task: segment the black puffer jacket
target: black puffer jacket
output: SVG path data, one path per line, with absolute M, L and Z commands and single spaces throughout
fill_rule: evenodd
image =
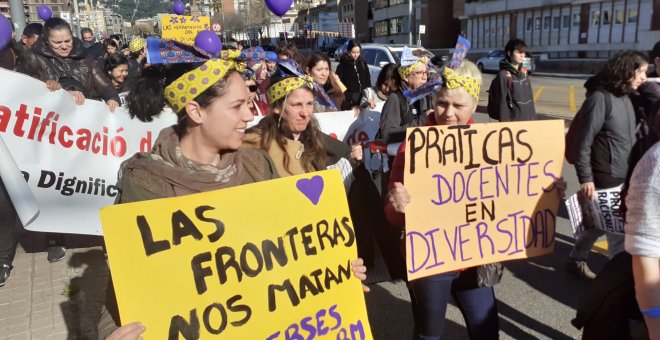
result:
M 342 110 L 348 110 L 355 106 L 359 106 L 362 92 L 365 89 L 371 87 L 371 79 L 367 63 L 361 58 L 355 61 L 350 58 L 348 54 L 345 54 L 342 58 L 339 65 L 337 66 L 336 73 L 343 84 L 347 87 L 347 91 L 345 93 L 345 99 L 342 105 Z
M 46 75 L 46 79 L 51 80 L 59 81 L 64 89 L 69 90 L 74 90 L 82 92 L 86 98 L 107 100 L 115 100 L 119 103 L 119 96 L 114 88 L 95 61 L 85 58 L 85 51 L 80 40 L 73 37 L 73 47 L 68 57 L 63 58 L 55 54 L 46 41 L 44 37 L 40 37 L 32 47 L 33 51 L 37 57 L 37 61 L 45 71 Z
M 592 77 L 584 84 L 587 91 L 587 96 L 578 114 L 582 117 L 577 121 L 575 145 L 577 154 L 575 167 L 580 183 L 593 182 L 598 190 L 618 186 L 624 182 L 628 168 L 628 161 L 632 148 L 636 141 L 636 119 L 634 110 L 630 100 L 627 95 L 617 96 L 605 90 L 603 86 L 596 77 Z M 605 96 L 609 96 L 611 101 L 611 112 L 607 114 Z

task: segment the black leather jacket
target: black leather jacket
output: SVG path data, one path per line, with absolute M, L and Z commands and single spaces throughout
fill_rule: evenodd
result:
M 68 57 L 63 58 L 55 54 L 48 44 L 44 37 L 40 37 L 32 47 L 32 49 L 37 58 L 36 59 L 46 73 L 45 79 L 59 81 L 65 90 L 74 90 L 82 92 L 86 98 L 95 99 L 101 99 L 105 101 L 112 100 L 119 102 L 119 96 L 106 76 L 104 76 L 102 69 L 97 65 L 95 61 L 85 58 L 85 51 L 81 41 L 77 38 L 73 37 L 73 47 Z

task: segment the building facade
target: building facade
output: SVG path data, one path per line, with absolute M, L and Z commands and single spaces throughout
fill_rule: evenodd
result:
M 455 18 L 453 13 L 454 3 L 450 1 L 424 0 L 374 0 L 366 2 L 366 18 L 364 7 L 355 10 L 362 17 L 356 20 L 359 24 L 363 20 L 369 24 L 367 33 L 364 26 L 357 24 L 356 33 L 360 38 L 364 37 L 366 41 L 372 41 L 378 43 L 415 44 L 419 43 L 428 48 L 446 48 L 454 46 L 459 32 L 460 22 Z M 420 34 L 420 25 L 424 26 L 425 34 Z
M 516 0 L 474 1 L 467 3 L 463 0 L 454 0 L 454 5 L 463 7 L 455 12 L 455 17 L 461 20 L 461 30 L 471 42 L 473 51 L 480 52 L 502 48 L 510 38 L 519 38 L 524 40 L 532 52 L 551 58 L 606 58 L 618 51 L 625 49 L 650 50 L 656 42 L 660 40 L 660 0 L 622 0 L 600 1 L 587 0 L 579 1 L 557 0 Z
M 0 15 L 4 15 L 6 18 L 11 19 L 11 15 L 9 5 L 9 0 L 0 0 Z M 26 22 L 29 22 L 30 9 L 28 5 L 24 5 L 24 11 Z
M 339 20 L 343 22 L 355 23 L 355 0 L 338 0 L 338 5 L 337 5 L 339 12 Z

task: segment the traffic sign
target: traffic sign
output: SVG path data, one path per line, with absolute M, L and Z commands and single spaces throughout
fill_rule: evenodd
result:
M 214 20 L 211 27 L 213 31 L 217 33 L 221 32 L 222 28 L 221 24 L 219 22 L 215 21 Z
M 424 25 L 420 25 L 419 28 L 419 33 L 421 34 L 425 34 L 426 28 L 426 26 Z

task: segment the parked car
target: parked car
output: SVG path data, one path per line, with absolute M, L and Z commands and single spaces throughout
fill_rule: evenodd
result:
M 478 59 L 476 63 L 481 72 L 499 72 L 499 67 L 500 61 L 504 59 L 506 55 L 504 50 L 495 50 L 490 52 L 489 52 L 488 56 L 484 57 Z M 535 63 L 531 53 L 527 52 L 525 57 L 523 61 L 523 65 L 528 71 L 528 75 L 535 71 Z
M 400 44 L 378 44 L 371 43 L 367 44 L 362 44 L 362 48 L 361 53 L 369 68 L 371 78 L 372 86 L 375 86 L 377 79 L 382 67 L 390 63 L 395 63 L 400 65 L 400 60 L 403 49 L 406 45 Z M 411 49 L 415 50 L 420 49 L 431 58 L 433 54 L 424 48 L 413 46 Z
M 346 52 L 347 44 L 341 44 L 334 52 L 334 57 L 335 61 L 339 62 L 341 58 Z

